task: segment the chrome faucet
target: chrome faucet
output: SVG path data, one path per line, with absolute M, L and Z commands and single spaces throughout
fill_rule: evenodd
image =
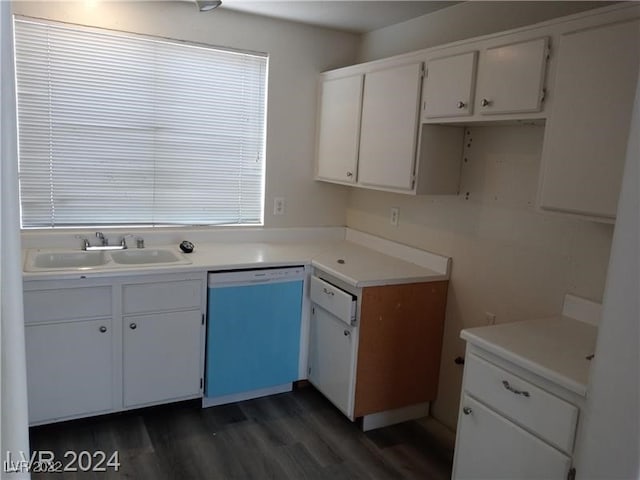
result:
M 101 245 L 96 245 L 92 246 L 88 240 L 88 239 L 81 237 L 83 241 L 82 249 L 86 251 L 114 250 L 123 250 L 128 248 L 126 243 L 125 236 L 123 236 L 119 244 L 120 245 L 109 245 L 108 239 L 104 235 L 102 232 L 96 232 L 95 235 L 101 241 Z
M 102 247 L 103 246 L 107 246 L 108 244 L 108 239 L 104 236 L 103 232 L 97 232 L 96 231 L 95 236 L 100 239 Z

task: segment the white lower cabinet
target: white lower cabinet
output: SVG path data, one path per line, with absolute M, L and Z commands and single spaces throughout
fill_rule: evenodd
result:
M 356 329 L 318 305 L 313 305 L 310 329 L 309 366 L 308 379 L 314 385 L 335 405 L 346 415 L 353 420 L 355 377 L 355 364 L 357 344 Z
M 310 282 L 311 317 L 309 335 L 308 380 L 351 420 L 362 418 L 362 429 L 367 430 L 425 416 L 428 412 L 428 404 L 436 397 L 448 282 L 444 281 L 360 287 L 354 287 L 316 267 Z
M 570 393 L 563 398 L 561 389 L 521 369 L 514 367 L 508 362 L 468 345 L 467 350 L 457 431 L 453 475 L 455 480 L 472 479 L 545 480 L 566 479 L 570 476 L 579 409 Z
M 488 407 L 477 401 L 465 393 L 462 398 L 462 414 L 459 419 L 454 478 L 458 479 L 489 480 L 503 479 L 508 480 L 541 480 L 566 479 L 572 460 L 567 456 Z
M 24 292 L 29 418 L 30 424 L 42 424 L 201 396 L 204 364 L 204 309 L 205 273 L 194 273 L 48 281 L 25 281 Z
M 111 317 L 97 320 L 77 321 L 40 325 L 27 325 L 25 329 L 26 344 L 29 416 L 31 423 L 40 423 L 51 419 L 105 412 L 112 409 L 112 374 L 113 370 L 112 351 L 113 330 Z
M 123 389 L 124 407 L 130 407 L 178 399 L 199 394 L 201 386 L 200 355 L 201 335 L 201 311 L 193 310 L 184 312 L 163 313 L 124 317 L 123 344 Z

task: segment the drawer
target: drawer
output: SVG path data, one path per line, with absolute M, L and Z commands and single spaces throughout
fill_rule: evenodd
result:
M 99 287 L 84 287 L 63 289 L 31 290 L 24 291 L 24 312 L 25 324 L 61 320 L 68 320 L 111 316 L 112 308 L 111 286 L 101 286 Z
M 465 365 L 464 382 L 463 388 L 466 392 L 540 437 L 561 450 L 568 453 L 572 453 L 578 414 L 577 407 L 549 393 L 513 374 L 484 360 L 473 354 L 469 354 Z
M 356 309 L 356 300 L 352 295 L 313 275 L 310 284 L 310 298 L 312 302 L 320 306 L 334 315 L 341 320 L 348 324 L 355 319 Z
M 141 284 L 131 284 L 123 286 L 123 314 L 129 314 L 159 311 L 174 310 L 178 310 L 201 307 L 203 282 L 199 280 L 184 280 L 180 281 L 161 282 Z

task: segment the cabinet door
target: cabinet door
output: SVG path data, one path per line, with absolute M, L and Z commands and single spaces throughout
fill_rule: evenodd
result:
M 355 330 L 350 326 L 338 319 L 320 306 L 314 305 L 310 326 L 309 367 L 309 381 L 348 417 L 353 418 L 355 359 L 355 351 L 357 339 L 353 338 Z
M 108 411 L 112 408 L 112 319 L 70 322 L 42 325 L 29 325 L 25 327 L 29 416 L 30 423 L 35 423 Z
M 615 218 L 629 131 L 635 89 L 638 76 L 638 58 L 640 54 L 639 21 L 632 21 L 568 34 L 560 38 L 558 68 L 554 85 L 555 94 L 552 111 L 546 127 L 542 158 L 542 175 L 539 202 L 542 208 L 590 215 L 607 218 Z
M 475 79 L 477 59 L 477 51 L 463 54 L 437 59 L 428 62 L 423 94 L 424 104 L 424 118 L 431 118 L 455 116 L 466 116 L 471 114 L 473 110 L 473 90 Z
M 192 397 L 200 394 L 201 376 L 201 350 L 202 318 L 200 310 L 123 317 L 123 391 L 125 407 L 154 403 L 175 399 Z
M 534 40 L 488 49 L 481 54 L 478 70 L 478 76 L 476 100 L 478 110 L 482 115 L 535 112 L 541 111 L 544 81 L 548 51 L 548 37 Z
M 492 480 L 504 479 L 513 480 L 566 479 L 571 463 L 570 458 L 467 395 L 463 394 L 456 442 L 453 478 L 458 480 L 467 479 L 479 480 L 483 479 Z
M 363 76 L 358 75 L 344 78 L 323 81 L 320 103 L 318 145 L 316 174 L 318 179 L 331 180 L 351 183 L 355 182 L 359 140 Z
M 404 190 L 411 190 L 413 186 L 415 157 L 422 71 L 422 63 L 416 63 L 372 72 L 366 75 L 364 88 L 358 172 L 358 184 Z

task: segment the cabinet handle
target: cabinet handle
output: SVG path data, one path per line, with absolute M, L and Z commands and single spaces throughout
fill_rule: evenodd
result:
M 470 415 L 472 413 L 472 409 L 469 407 L 463 407 L 463 409 L 462 410 L 465 415 Z
M 336 294 L 332 291 L 328 290 L 328 289 L 323 287 L 323 290 L 325 294 L 332 296 L 333 296 Z
M 530 393 L 527 391 L 522 390 L 518 390 L 511 386 L 508 381 L 504 380 L 502 383 L 505 388 L 509 391 L 517 395 L 522 395 L 526 397 L 530 397 Z
M 135 330 L 137 328 L 137 324 L 133 322 L 129 324 L 130 329 Z
M 481 101 L 481 105 L 482 107 L 486 107 L 492 104 L 492 101 L 485 98 L 484 97 Z
M 105 326 L 101 326 L 100 325 L 99 330 L 102 333 L 106 333 L 107 331 L 107 327 Z
M 458 101 L 457 103 L 457 107 L 458 109 L 462 109 L 466 107 L 466 103 L 462 101 Z
M 352 177 L 353 175 L 353 173 L 349 171 L 347 171 L 346 174 L 347 177 Z
M 351 332 L 350 331 L 345 329 L 343 333 L 344 333 L 344 336 L 349 336 Z

